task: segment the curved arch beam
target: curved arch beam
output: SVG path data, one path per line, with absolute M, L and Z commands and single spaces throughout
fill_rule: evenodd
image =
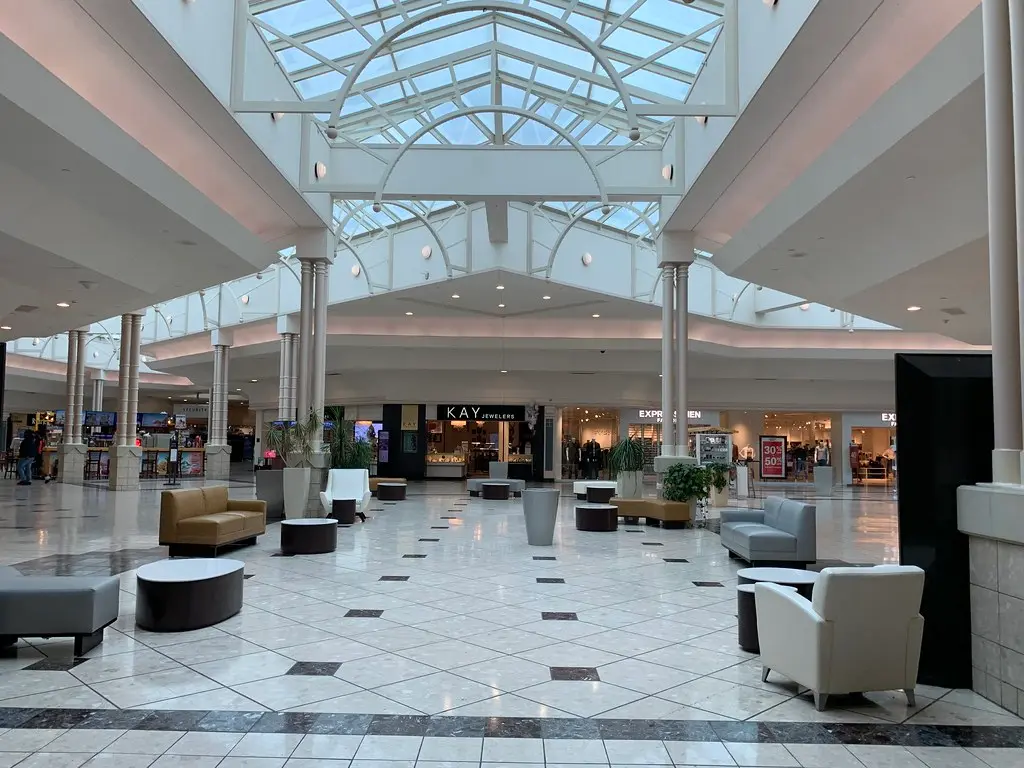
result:
M 585 216 L 602 206 L 598 204 L 592 204 L 585 207 L 580 213 L 575 216 L 559 235 L 551 249 L 548 263 L 545 269 L 546 277 L 550 278 L 552 268 L 557 252 L 565 238 L 574 226 L 584 220 Z M 639 209 L 631 204 L 615 204 L 616 207 L 628 209 L 637 214 L 646 225 L 652 238 L 657 237 L 657 230 L 647 216 Z
M 388 201 L 386 204 L 406 211 L 423 224 L 431 234 L 438 246 L 445 264 L 447 277 L 452 278 L 452 268 L 447 249 L 438 232 L 427 218 L 420 212 L 412 206 L 400 201 Z M 355 249 L 349 244 L 341 239 L 340 233 L 344 232 L 344 228 L 354 215 L 375 205 L 382 205 L 379 199 L 372 202 L 366 202 L 350 211 L 339 223 L 337 230 L 339 234 L 337 238 L 339 243 L 344 241 L 355 254 Z M 401 150 L 389 168 L 384 182 L 385 184 L 395 164 L 402 154 Z M 368 288 L 370 286 L 368 273 L 358 255 L 355 255 L 367 277 Z M 384 189 L 382 184 L 378 194 Z
M 488 106 L 467 107 L 449 113 L 424 126 L 413 134 L 400 148 L 388 165 L 376 191 L 374 204 L 379 206 L 382 201 L 384 190 L 396 166 L 403 156 L 418 140 L 437 127 L 458 118 L 481 113 L 497 113 L 515 115 L 538 122 L 559 135 L 573 147 L 587 165 L 595 181 L 601 201 L 600 206 L 609 205 L 606 192 L 597 167 L 584 148 L 569 132 L 549 119 L 521 108 L 498 105 L 486 105 Z
M 500 11 L 514 15 L 526 16 L 554 27 L 577 42 L 591 54 L 612 81 L 621 99 L 628 118 L 631 133 L 630 138 L 635 141 L 639 138 L 639 122 L 628 90 L 618 72 L 607 57 L 595 43 L 562 19 L 535 8 L 503 0 L 486 0 L 482 1 L 456 2 L 436 7 L 408 19 L 389 30 L 364 52 L 348 72 L 335 98 L 336 102 L 328 122 L 328 131 L 333 130 L 335 135 L 328 138 L 335 138 L 341 110 L 357 79 L 373 59 L 386 49 L 396 39 L 410 30 L 438 18 L 468 11 Z

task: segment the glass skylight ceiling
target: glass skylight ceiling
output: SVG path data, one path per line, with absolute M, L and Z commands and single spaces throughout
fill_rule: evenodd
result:
M 458 205 L 453 201 L 384 201 L 379 212 L 373 210 L 371 201 L 335 200 L 333 214 L 336 231 L 345 221 L 340 233 L 347 239 L 357 238 L 364 235 L 382 232 L 386 229 L 418 218 L 414 211 L 425 218 L 443 211 L 450 211 Z
M 526 110 L 556 123 L 585 146 L 626 144 L 629 127 L 619 94 L 595 58 L 574 39 L 538 19 L 514 13 L 468 10 L 437 18 L 415 27 L 388 45 L 355 80 L 355 87 L 341 110 L 340 134 L 352 140 L 374 144 L 401 144 L 434 119 L 463 108 L 496 104 Z M 610 59 L 637 104 L 683 102 L 720 29 L 722 5 L 714 0 L 697 0 L 689 5 L 677 0 L 507 0 L 559 18 L 597 44 Z M 304 99 L 330 100 L 359 56 L 388 31 L 407 19 L 444 5 L 460 5 L 460 0 L 250 0 L 250 9 L 270 47 Z M 455 118 L 424 135 L 418 143 L 475 145 L 479 144 L 560 145 L 568 142 L 548 126 L 516 115 L 483 113 Z M 662 143 L 667 129 L 664 118 L 641 117 L 642 143 Z
M 542 204 L 543 208 L 551 209 L 574 219 L 587 209 L 591 209 L 583 216 L 584 220 L 633 235 L 653 240 L 659 225 L 659 203 L 647 201 L 613 204 L 610 212 L 605 214 L 599 205 L 590 202 L 568 201 L 549 201 Z M 651 231 L 652 226 L 655 231 Z

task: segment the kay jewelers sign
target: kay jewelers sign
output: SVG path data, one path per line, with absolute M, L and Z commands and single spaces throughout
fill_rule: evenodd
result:
M 482 421 L 497 421 L 520 422 L 526 420 L 526 405 L 512 405 L 438 404 L 437 409 L 437 419 L 445 421 L 475 420 Z

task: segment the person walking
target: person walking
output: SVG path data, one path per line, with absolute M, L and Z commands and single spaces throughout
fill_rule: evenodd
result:
M 31 480 L 32 472 L 36 459 L 39 454 L 38 436 L 33 431 L 26 431 L 19 447 L 17 470 L 18 478 L 18 485 L 31 485 Z

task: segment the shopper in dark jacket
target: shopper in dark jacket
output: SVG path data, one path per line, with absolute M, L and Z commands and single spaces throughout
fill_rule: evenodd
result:
M 39 454 L 39 445 L 37 435 L 31 431 L 26 431 L 23 437 L 19 450 L 19 455 L 17 468 L 18 478 L 18 485 L 31 485 L 31 475 L 34 464 Z

